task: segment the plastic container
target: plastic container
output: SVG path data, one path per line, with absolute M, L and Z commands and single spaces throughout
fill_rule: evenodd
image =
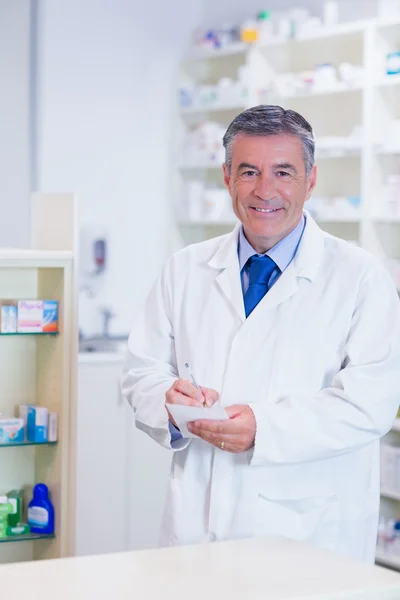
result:
M 274 35 L 273 21 L 272 20 L 271 13 L 268 11 L 261 11 L 257 17 L 257 25 L 258 31 L 257 40 L 262 44 L 267 43 L 273 39 Z
M 47 534 L 49 535 L 54 533 L 54 508 L 49 498 L 49 491 L 46 485 L 42 483 L 35 485 L 33 492 L 33 498 L 28 506 L 28 523 L 32 533 L 43 534 Z
M 330 0 L 326 0 L 324 4 L 323 13 L 323 22 L 325 27 L 331 27 L 337 25 L 339 21 L 339 7 L 338 2 Z
M 251 19 L 247 19 L 243 24 L 240 31 L 241 41 L 247 43 L 255 43 L 258 39 L 258 32 L 259 34 L 258 24 L 255 20 Z
M 387 75 L 396 75 L 400 73 L 400 50 L 392 52 L 391 52 L 387 54 L 386 69 L 387 67 Z

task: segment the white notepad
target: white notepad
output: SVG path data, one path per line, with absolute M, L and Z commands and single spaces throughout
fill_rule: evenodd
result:
M 188 437 L 190 438 L 197 437 L 187 429 L 187 424 L 196 420 L 225 420 L 229 418 L 224 408 L 218 403 L 217 403 L 210 407 L 197 407 L 174 404 L 167 404 L 167 408 L 172 416 L 181 432 L 183 437 Z

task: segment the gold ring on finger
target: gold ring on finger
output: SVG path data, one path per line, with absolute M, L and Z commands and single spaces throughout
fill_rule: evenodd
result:
M 221 450 L 224 450 L 225 443 L 223 442 L 225 441 L 221 441 L 220 446 Z

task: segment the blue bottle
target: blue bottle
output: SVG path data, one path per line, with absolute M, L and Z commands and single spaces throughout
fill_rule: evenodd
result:
M 48 487 L 44 484 L 40 483 L 35 486 L 33 492 L 33 498 L 28 506 L 28 522 L 32 533 L 41 534 L 54 534 L 54 508 L 49 498 L 49 492 Z

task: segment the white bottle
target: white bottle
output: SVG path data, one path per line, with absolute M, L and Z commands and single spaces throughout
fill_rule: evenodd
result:
M 324 4 L 323 15 L 323 21 L 325 27 L 332 27 L 338 24 L 339 20 L 339 7 L 338 2 L 331 0 L 326 0 Z

